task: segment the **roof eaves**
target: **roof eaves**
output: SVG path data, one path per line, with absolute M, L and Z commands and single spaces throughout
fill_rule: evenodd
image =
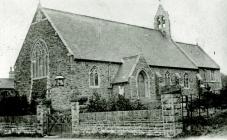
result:
M 206 69 L 213 69 L 220 70 L 220 67 L 199 67 L 197 68 Z
M 101 60 L 88 59 L 82 58 L 74 58 L 74 61 L 78 60 L 81 61 L 93 61 L 94 63 L 94 61 L 98 62 L 102 62 L 111 63 L 121 64 L 124 62 L 120 61 L 115 61 Z
M 176 69 L 181 69 L 194 70 L 198 70 L 198 67 L 191 68 L 185 67 L 169 66 L 165 66 L 157 65 L 153 65 L 149 64 L 150 67 L 165 68 Z
M 186 45 L 197 46 L 196 44 L 188 43 L 187 43 L 176 41 L 172 40 L 176 43 L 183 44 L 185 45 L 186 43 Z
M 63 37 L 60 32 L 56 27 L 52 20 L 51 19 L 48 14 L 46 14 L 45 10 L 42 9 L 44 8 L 40 8 L 45 16 L 46 16 L 51 25 L 57 33 L 60 38 L 61 39 L 63 43 L 66 47 L 70 54 L 75 55 L 68 45 Z

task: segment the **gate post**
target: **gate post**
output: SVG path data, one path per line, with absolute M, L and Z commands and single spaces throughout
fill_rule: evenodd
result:
M 74 134 L 78 135 L 79 133 L 79 102 L 77 101 L 71 101 L 71 107 L 72 121 L 72 134 Z
M 182 116 L 182 107 L 181 100 L 182 96 L 181 95 L 181 88 L 176 86 L 171 86 L 167 87 L 163 87 L 165 88 L 162 90 L 161 98 L 162 106 L 163 126 L 164 136 L 167 137 L 174 137 L 179 134 L 182 133 L 183 129 Z
M 37 129 L 39 134 L 43 135 L 47 133 L 47 116 L 50 112 L 50 108 L 48 108 L 45 104 L 44 106 L 41 102 L 41 104 L 37 105 L 37 117 L 38 125 Z

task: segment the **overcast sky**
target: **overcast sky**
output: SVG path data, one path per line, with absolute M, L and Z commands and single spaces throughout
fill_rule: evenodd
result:
M 162 0 L 162 3 L 165 9 L 169 12 L 171 24 L 171 29 L 173 40 L 189 43 L 198 44 L 221 66 L 221 71 L 227 74 L 227 57 L 225 56 L 227 53 L 227 0 Z M 86 15 L 132 24 L 146 27 L 153 28 L 153 19 L 159 3 L 159 0 L 40 0 L 43 7 L 62 10 L 76 13 Z M 8 77 L 9 67 L 13 66 L 18 55 L 23 42 L 30 25 L 38 4 L 38 0 L 0 0 L 0 77 Z

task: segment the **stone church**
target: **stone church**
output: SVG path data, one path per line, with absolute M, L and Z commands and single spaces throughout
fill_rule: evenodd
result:
M 89 97 L 95 92 L 106 98 L 120 94 L 130 99 L 139 99 L 143 103 L 152 106 L 156 106 L 160 100 L 161 89 L 163 86 L 180 85 L 182 90 L 182 94 L 190 96 L 198 96 L 199 88 L 209 87 L 213 91 L 218 93 L 221 88 L 220 67 L 201 47 L 197 45 L 174 41 L 171 37 L 171 27 L 168 12 L 164 10 L 163 6 L 159 4 L 154 20 L 154 29 L 127 24 L 98 18 L 45 8 L 39 6 L 35 14 L 14 67 L 15 71 L 15 89 L 21 94 L 26 94 L 29 99 L 36 98 L 50 98 L 53 108 L 61 110 L 65 110 L 70 109 L 70 101 L 74 95 Z

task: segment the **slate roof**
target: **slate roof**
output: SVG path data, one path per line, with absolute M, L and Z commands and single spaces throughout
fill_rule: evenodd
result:
M 137 63 L 138 63 L 139 57 L 139 55 L 135 55 L 137 56 L 132 56 L 123 58 L 122 60 L 122 64 L 119 69 L 117 73 L 115 78 L 114 79 L 112 83 L 117 83 L 128 82 L 129 78 L 133 72 Z
M 144 57 L 149 65 L 157 66 L 172 67 L 182 68 L 197 69 L 197 68 L 178 48 L 172 41 L 164 37 L 159 31 L 148 28 L 111 21 L 75 14 L 65 12 L 46 8 L 42 8 L 42 10 L 63 41 L 68 49 L 73 54 L 76 59 L 117 62 L 121 63 L 122 58 L 139 54 L 143 54 Z
M 14 80 L 13 79 L 5 78 L 0 78 L 0 89 L 14 89 Z
M 204 51 L 201 47 L 197 45 L 189 44 L 178 42 L 176 42 L 181 49 L 183 49 L 183 51 L 185 51 L 187 55 L 191 58 L 196 65 L 197 67 L 206 68 L 220 69 L 219 65 Z

